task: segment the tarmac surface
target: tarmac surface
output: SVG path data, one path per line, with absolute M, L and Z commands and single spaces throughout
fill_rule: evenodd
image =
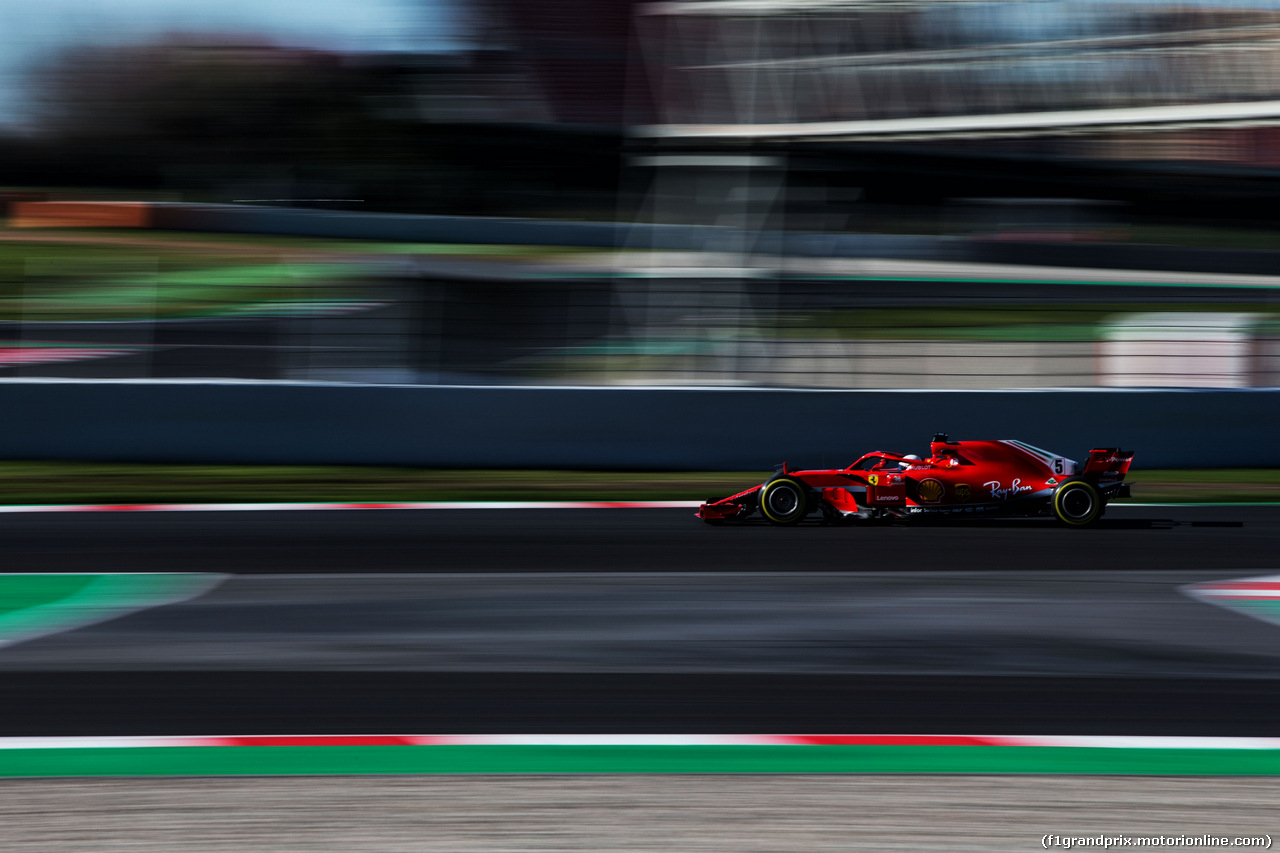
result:
M 1180 589 L 1190 583 L 1240 577 L 1240 569 L 1195 571 L 994 572 L 662 573 L 232 575 L 199 597 L 18 643 L 0 653 L 0 671 L 228 671 L 543 673 L 705 673 L 978 676 L 1268 678 L 1280 675 L 1280 626 L 1192 599 Z
M 1280 696 L 1280 627 L 1189 598 L 1185 583 L 1277 573 L 1280 507 L 1115 507 L 1095 530 L 1066 530 L 1036 521 L 842 527 L 704 527 L 683 510 L 15 514 L 0 516 L 9 572 L 202 571 L 225 576 L 201 597 L 0 648 L 0 736 L 411 733 L 755 733 L 788 732 L 1275 736 Z M 1274 831 L 1275 777 L 815 775 L 638 775 L 36 779 L 0 779 L 0 819 L 7 849 L 29 851 L 345 851 L 680 850 L 748 853 L 784 850 L 1028 850 L 1046 836 L 1259 835 Z
M 0 540 L 9 569 L 29 572 L 140 571 L 192 571 L 237 573 L 612 572 L 874 571 L 1089 572 L 1131 569 L 1183 571 L 1280 569 L 1280 506 L 1128 506 L 1113 504 L 1094 528 L 1069 530 L 1048 519 L 982 519 L 878 525 L 824 526 L 815 521 L 787 529 L 753 519 L 742 525 L 708 526 L 696 520 L 691 509 L 563 510 L 476 510 L 48 513 L 0 515 Z
M 1179 590 L 1186 583 L 1273 573 L 1280 559 L 1280 507 L 1116 507 L 1097 529 L 1069 530 L 1037 521 L 837 527 L 704 526 L 686 510 L 478 510 L 222 513 L 97 513 L 0 516 L 9 565 L 20 571 L 213 571 L 231 575 L 203 597 L 0 649 L 0 691 L 23 698 L 0 713 L 0 735 L 306 732 L 921 732 L 1272 735 L 1280 695 L 1280 627 L 1194 600 Z

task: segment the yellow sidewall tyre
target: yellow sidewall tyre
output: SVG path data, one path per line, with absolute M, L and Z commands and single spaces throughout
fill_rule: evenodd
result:
M 1068 481 L 1056 490 L 1053 497 L 1053 505 L 1054 515 L 1063 523 L 1072 527 L 1084 527 L 1095 521 L 1102 514 L 1103 502 L 1097 489 L 1086 481 Z
M 796 524 L 806 516 L 808 511 L 808 488 L 801 483 L 791 478 L 779 478 L 766 483 L 759 496 L 759 505 L 761 513 L 772 523 L 780 525 L 789 525 Z

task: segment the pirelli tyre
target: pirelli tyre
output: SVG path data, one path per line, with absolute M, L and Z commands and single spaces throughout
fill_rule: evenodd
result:
M 759 507 L 762 514 L 771 522 L 778 525 L 789 525 L 796 524 L 808 514 L 808 489 L 801 483 L 786 476 L 768 481 L 762 488 L 759 497 Z
M 1097 489 L 1091 484 L 1083 480 L 1069 480 L 1058 487 L 1054 493 L 1052 504 L 1054 515 L 1063 523 L 1072 527 L 1083 527 L 1092 523 L 1102 514 L 1104 506 L 1103 500 Z

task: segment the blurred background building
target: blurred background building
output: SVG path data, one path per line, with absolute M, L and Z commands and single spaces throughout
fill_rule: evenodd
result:
M 1058 197 L 1160 206 L 1195 195 L 1198 216 L 1205 202 L 1269 198 L 1275 186 L 1242 188 L 1205 164 L 1268 168 L 1276 165 L 1280 103 L 1276 101 L 1280 12 L 1267 6 L 1217 3 L 1098 2 L 1081 0 L 890 2 L 737 2 L 731 0 L 642 4 L 635 17 L 640 59 L 657 116 L 637 134 L 670 151 L 765 149 L 786 154 L 792 184 L 807 203 L 833 187 L 856 187 L 855 198 L 893 205 L 945 202 L 981 196 Z M 849 190 L 828 194 L 839 209 L 849 209 Z
M 690 0 L 680 2 L 491 0 L 455 8 L 423 3 L 412 26 L 440 34 L 380 41 L 309 38 L 241 23 L 235 33 L 191 30 L 102 39 L 45 51 L 28 68 L 19 120 L 0 139 L 0 181 L 9 219 L 0 320 L 12 354 L 0 369 L 14 376 L 238 377 L 410 383 L 731 384 L 856 388 L 1276 385 L 1276 201 L 1280 182 L 1280 10 L 1261 2 Z M 217 248 L 175 234 L 230 233 Z M 129 240 L 74 228 L 120 226 Z

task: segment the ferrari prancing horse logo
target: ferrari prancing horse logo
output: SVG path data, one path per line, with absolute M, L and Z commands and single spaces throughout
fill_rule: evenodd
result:
M 871 486 L 876 486 L 879 482 L 879 476 L 874 474 L 868 476 L 868 481 Z

